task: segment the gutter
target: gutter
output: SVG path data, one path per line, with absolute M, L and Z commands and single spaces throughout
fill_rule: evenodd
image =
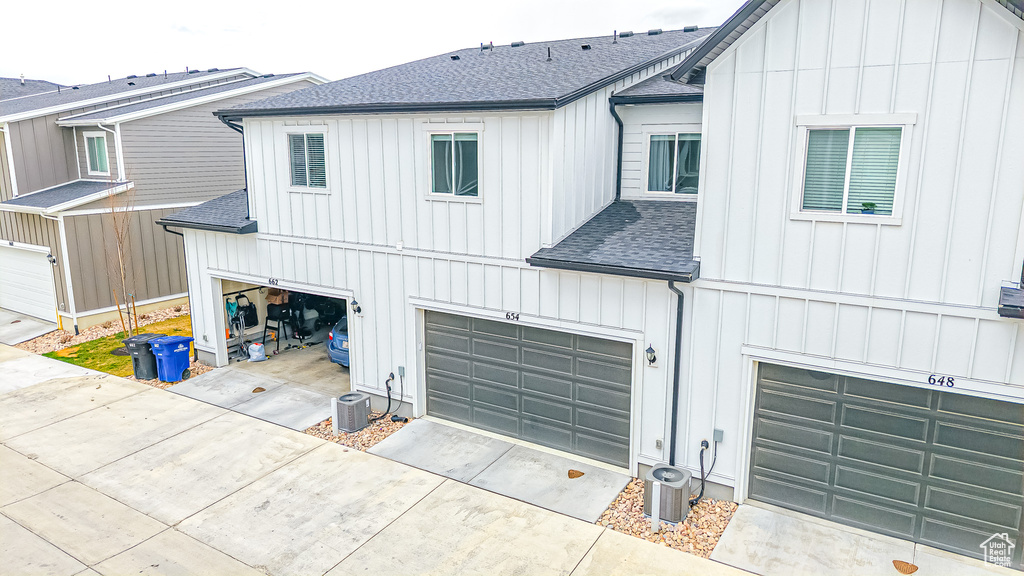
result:
M 684 311 L 684 293 L 677 288 L 672 280 L 668 284 L 669 289 L 677 295 L 674 355 L 672 399 L 671 422 L 671 430 L 669 440 L 669 465 L 674 467 L 675 463 L 678 428 L 678 410 L 680 386 L 681 360 L 682 338 Z
M 231 109 L 214 111 L 214 115 L 222 119 L 237 120 L 247 117 L 325 115 L 336 114 L 361 114 L 416 112 L 506 111 L 517 110 L 555 110 L 657 63 L 680 54 L 705 41 L 712 34 L 708 34 L 646 61 L 637 64 L 558 97 L 515 100 L 460 102 L 377 103 L 335 106 L 282 108 L 245 110 Z
M 699 261 L 692 261 L 689 270 L 677 272 L 658 271 L 614 265 L 585 263 L 534 257 L 526 258 L 526 262 L 532 266 L 573 271 L 615 275 L 655 280 L 676 281 L 689 283 L 699 278 Z
M 667 94 L 649 95 L 627 95 L 623 96 L 615 95 L 611 96 L 609 100 L 614 105 L 639 104 L 681 103 L 690 102 L 703 102 L 703 94 L 689 93 L 671 95 Z
M 167 230 L 168 226 L 209 231 L 242 235 L 249 234 L 257 232 L 256 227 L 256 222 L 251 222 L 245 226 L 241 227 L 232 227 L 212 225 L 197 223 L 177 222 L 160 219 L 155 221 L 156 224 L 162 226 L 168 233 L 182 235 L 179 233 Z M 246 230 L 251 226 L 253 230 Z
M 621 189 L 623 134 L 623 121 L 617 113 L 615 108 L 617 104 L 613 96 L 609 100 L 609 109 L 611 114 L 614 119 L 617 126 L 617 139 L 616 162 L 616 178 L 615 201 L 619 201 L 621 197 Z

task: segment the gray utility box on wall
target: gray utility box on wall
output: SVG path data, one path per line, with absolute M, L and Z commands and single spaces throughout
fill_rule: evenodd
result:
M 337 435 L 342 432 L 349 433 L 358 431 L 367 426 L 370 412 L 370 395 L 360 392 L 351 392 L 336 398 L 332 398 L 332 426 L 334 434 Z
M 652 502 L 653 484 L 656 479 L 661 484 L 660 513 L 661 520 L 676 523 L 685 518 L 688 512 L 688 502 L 690 495 L 690 487 L 691 473 L 686 470 L 663 464 L 652 467 L 648 472 L 645 478 L 644 497 L 644 513 L 650 517 L 652 510 Z

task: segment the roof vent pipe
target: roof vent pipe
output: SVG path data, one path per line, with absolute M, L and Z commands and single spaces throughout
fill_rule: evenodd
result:
M 23 73 L 20 76 L 20 83 L 21 85 L 25 85 L 25 77 Z
M 551 48 L 549 47 L 547 47 L 547 60 L 545 60 L 549 62 L 552 61 L 551 52 Z
M 617 30 L 613 31 L 613 44 L 617 44 L 618 37 Z
M 652 36 L 656 35 L 660 35 L 662 33 L 662 29 L 652 29 L 648 31 L 648 35 Z

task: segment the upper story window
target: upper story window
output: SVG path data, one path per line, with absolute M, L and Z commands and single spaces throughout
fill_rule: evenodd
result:
M 890 114 L 824 115 L 798 116 L 795 185 L 792 202 L 791 218 L 797 219 L 899 225 L 902 221 L 902 195 L 906 185 L 911 137 L 916 118 L 914 113 Z
M 89 175 L 109 176 L 108 154 L 106 140 L 106 134 L 102 132 L 86 132 L 83 134 L 85 141 L 87 171 Z
M 902 127 L 876 127 L 867 126 L 839 129 L 808 129 L 802 209 L 847 214 L 876 214 L 886 216 L 892 216 L 899 163 L 902 131 Z
M 303 133 L 301 134 L 289 134 L 290 182 L 291 186 L 323 189 L 327 187 L 325 146 L 324 133 Z
M 467 132 L 435 133 L 430 135 L 431 173 L 431 194 L 448 195 L 452 197 L 467 197 L 474 198 L 479 196 L 479 161 L 478 134 Z
M 674 134 L 654 134 L 650 136 L 647 172 L 647 191 L 680 194 L 696 194 L 698 190 L 701 138 L 700 133 L 678 133 Z

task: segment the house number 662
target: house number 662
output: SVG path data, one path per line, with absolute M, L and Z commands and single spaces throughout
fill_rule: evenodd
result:
M 278 285 L 279 283 L 279 279 L 275 278 L 268 278 L 268 284 L 274 286 Z

